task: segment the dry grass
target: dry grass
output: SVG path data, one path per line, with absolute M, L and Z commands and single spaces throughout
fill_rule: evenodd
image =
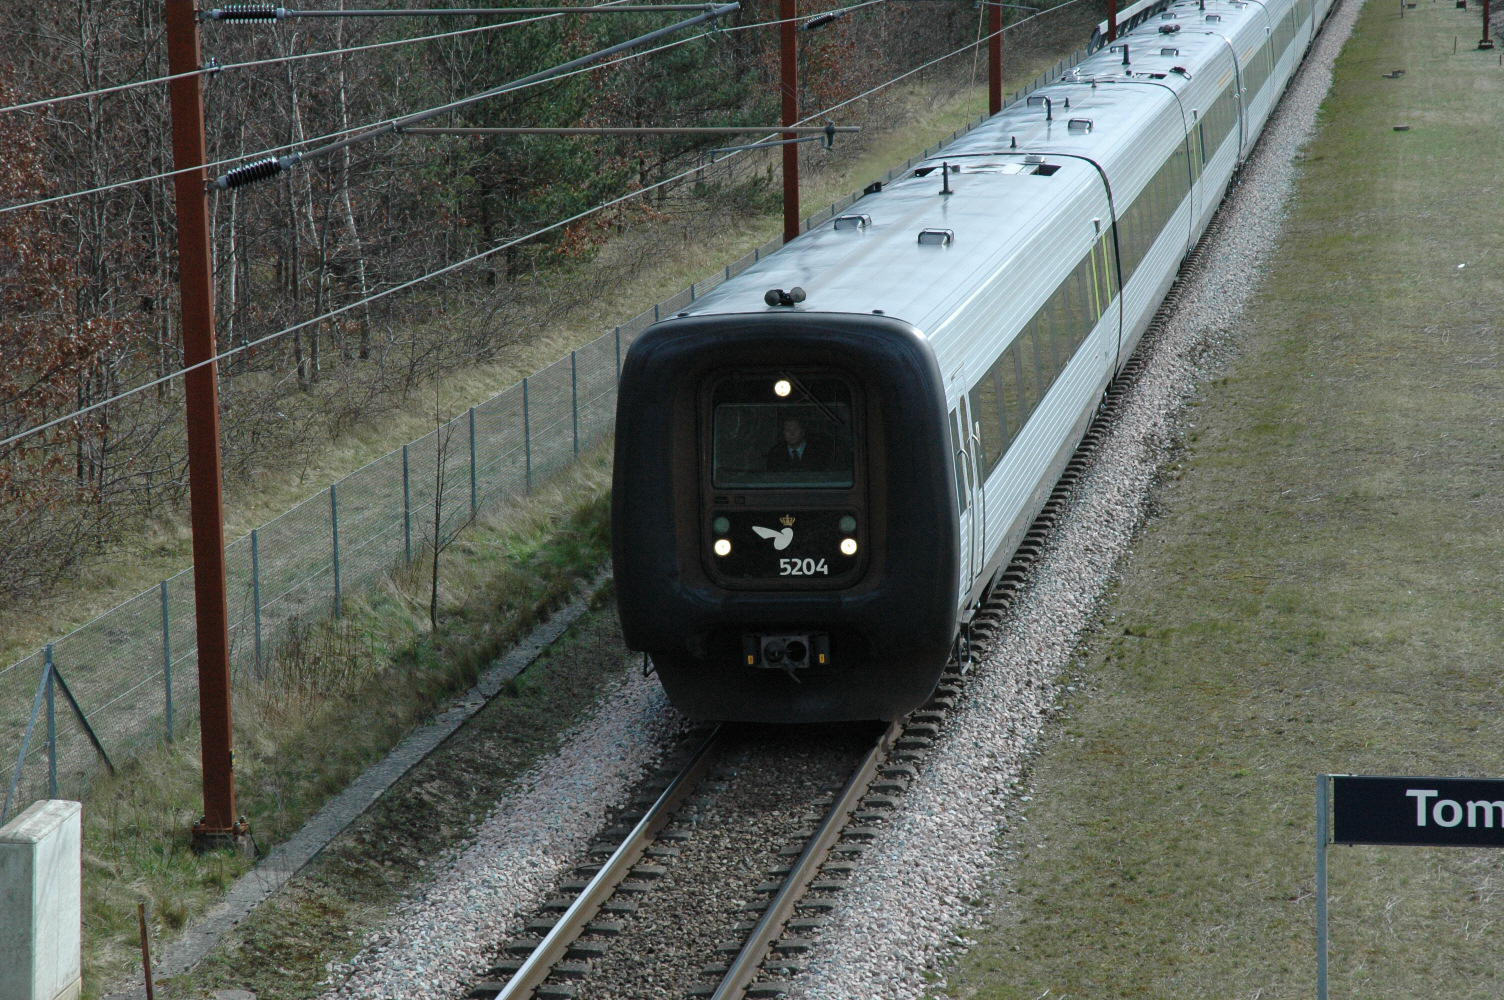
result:
M 608 461 L 603 450 L 583 457 L 577 468 L 508 513 L 475 525 L 447 551 L 439 630 L 428 626 L 427 578 L 420 567 L 348 603 L 343 619 L 307 629 L 277 658 L 265 683 L 241 685 L 236 696 L 236 767 L 240 804 L 263 851 L 280 842 L 449 695 L 468 686 L 483 668 L 554 607 L 606 559 Z M 85 993 L 92 997 L 136 964 L 136 902 L 148 902 L 158 936 L 170 936 L 210 906 L 249 864 L 227 853 L 198 858 L 189 849 L 189 829 L 201 810 L 197 736 L 146 753 L 116 778 L 93 787 L 84 813 Z M 603 678 L 580 675 L 559 682 L 543 669 L 540 678 L 516 689 L 499 710 L 543 744 L 567 716 L 553 702 L 558 682 L 566 684 L 570 705 L 582 711 Z
M 1452 43 L 1477 37 L 1477 14 L 1428 3 L 1400 18 L 1396 6 L 1369 2 L 1340 63 L 1278 258 L 1244 330 L 1246 350 L 1195 413 L 1182 476 L 1159 493 L 1161 515 L 1147 527 L 1086 655 L 1063 725 L 1038 760 L 1028 821 L 1008 845 L 1019 853 L 980 945 L 955 970 L 955 995 L 1023 1000 L 1095 997 L 1309 997 L 1314 983 L 1314 776 L 1320 772 L 1504 775 L 1504 645 L 1498 553 L 1504 545 L 1504 469 L 1497 458 L 1504 394 L 1496 318 L 1500 281 L 1495 175 L 1504 140 L 1476 118 L 1504 92 L 1497 56 Z M 1341 848 L 1332 852 L 1332 995 L 1372 997 L 1498 997 L 1501 992 L 1497 854 L 1441 849 Z

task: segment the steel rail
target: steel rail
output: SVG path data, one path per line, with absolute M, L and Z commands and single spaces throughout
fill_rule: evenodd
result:
M 797 904 L 815 878 L 829 851 L 838 839 L 903 727 L 902 720 L 893 723 L 879 736 L 852 773 L 839 796 L 791 868 L 778 892 L 752 930 L 712 996 L 712 1000 L 739 1000 L 758 974 L 772 944 L 794 911 Z
M 524 962 L 494 1000 L 524 1000 L 531 997 L 565 955 L 569 946 L 579 936 L 639 860 L 682 802 L 699 784 L 719 748 L 723 728 L 718 725 L 708 736 L 680 773 L 669 785 Z

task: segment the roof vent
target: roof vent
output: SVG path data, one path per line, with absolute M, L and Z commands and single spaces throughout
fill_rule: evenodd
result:
M 1049 100 L 1047 96 L 1035 94 L 1031 95 L 1026 98 L 1026 106 L 1044 106 Z
M 1180 50 L 1175 47 L 1162 47 L 1159 54 L 1163 57 L 1174 57 L 1180 55 Z
M 1159 26 L 1159 32 L 1165 34 L 1171 34 L 1179 32 L 1181 30 L 1181 26 L 1177 23 L 1172 23 L 1168 24 L 1163 24 Z
M 1209 23 L 1220 22 L 1222 19 L 1220 14 L 1214 14 L 1210 13 L 1205 16 L 1204 20 Z
M 1165 12 L 1160 14 L 1161 20 L 1173 20 L 1177 19 L 1178 15 L 1171 12 Z
M 777 307 L 791 307 L 805 300 L 806 294 L 802 287 L 795 286 L 786 291 L 780 288 L 774 288 L 767 291 L 764 298 L 767 305 Z
M 1068 131 L 1074 133 L 1088 133 L 1092 131 L 1094 126 L 1093 120 L 1088 118 L 1071 118 L 1068 122 Z
M 871 217 L 866 214 L 841 215 L 835 219 L 833 225 L 835 230 L 867 230 L 871 225 Z
M 931 229 L 927 228 L 920 231 L 918 235 L 918 244 L 922 246 L 950 246 L 954 240 L 954 231 L 947 229 Z

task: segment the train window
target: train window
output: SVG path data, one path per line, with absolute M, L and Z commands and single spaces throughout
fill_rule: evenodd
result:
M 1002 421 L 999 397 L 994 379 L 990 371 L 979 380 L 970 393 L 971 414 L 980 431 L 980 443 L 977 449 L 976 463 L 984 478 L 1001 458 L 1003 451 L 1001 439 Z
M 732 489 L 782 488 L 850 488 L 854 483 L 854 441 L 852 388 L 841 378 L 772 371 L 724 378 L 713 390 L 712 479 L 715 488 Z
M 1039 323 L 1033 321 L 1024 328 L 1013 346 L 1018 349 L 1028 382 L 1030 402 L 1027 411 L 1032 412 L 1033 408 L 1044 397 L 1051 383 L 1051 379 L 1045 370 L 1039 347 Z
M 1015 436 L 1032 412 L 1036 400 L 1031 393 L 1031 382 L 1025 378 L 1025 363 L 1018 339 L 1005 351 L 1003 368 L 1004 404 L 1008 415 L 1015 429 Z

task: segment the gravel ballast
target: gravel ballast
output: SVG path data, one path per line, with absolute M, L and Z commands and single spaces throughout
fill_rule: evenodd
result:
M 1057 684 L 1119 562 L 1128 552 L 1158 471 L 1170 456 L 1186 405 L 1229 355 L 1228 330 L 1249 301 L 1270 249 L 1276 246 L 1296 172 L 1296 157 L 1314 134 L 1317 112 L 1331 84 L 1333 63 L 1355 24 L 1362 0 L 1347 0 L 1333 12 L 1224 205 L 1224 224 L 1187 280 L 1161 335 L 1144 345 L 1147 364 L 1074 496 L 1027 588 L 1016 600 L 985 661 L 977 666 L 941 743 L 904 800 L 902 809 L 834 913 L 809 970 L 794 984 L 800 1000 L 848 1000 L 853 997 L 916 998 L 931 995 L 933 979 L 948 956 L 966 945 L 956 930 L 977 921 L 975 904 L 998 871 L 998 838 L 1016 820 L 1027 800 L 1021 785 L 1025 765 L 1058 697 Z
M 566 870 L 584 855 L 590 838 L 604 825 L 609 811 L 654 764 L 683 729 L 682 717 L 670 709 L 658 681 L 633 670 L 619 686 L 603 695 L 600 708 L 567 735 L 558 753 L 519 781 L 522 791 L 499 804 L 481 825 L 473 842 L 384 927 L 370 934 L 362 951 L 349 963 L 331 969 L 330 999 L 402 997 L 406 1000 L 434 1000 L 461 995 L 469 982 L 487 967 L 494 950 L 522 917 L 535 910 Z

